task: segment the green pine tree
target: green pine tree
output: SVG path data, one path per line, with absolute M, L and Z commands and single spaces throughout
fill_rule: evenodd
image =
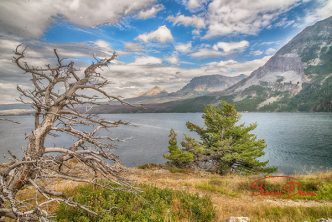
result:
M 168 148 L 169 152 L 165 154 L 164 153 L 164 158 L 168 159 L 170 164 L 171 164 L 177 167 L 185 167 L 189 165 L 194 159 L 194 154 L 192 153 L 179 148 L 177 145 L 177 135 L 173 128 L 170 130 L 169 139 L 169 144 Z
M 243 123 L 239 124 L 240 115 L 232 104 L 225 102 L 221 102 L 216 106 L 210 105 L 205 108 L 203 116 L 205 127 L 201 127 L 188 121 L 186 125 L 189 130 L 198 134 L 200 138 L 200 142 L 187 135 L 185 137 L 181 144 L 182 148 L 177 147 L 176 133 L 173 129 L 170 131 L 169 140 L 169 152 L 163 156 L 170 161 L 170 163 L 179 167 L 191 165 L 198 168 L 223 174 L 231 172 L 244 173 L 271 173 L 277 169 L 273 167 L 267 167 L 268 161 L 259 161 L 258 158 L 264 155 L 264 149 L 266 145 L 265 141 L 256 137 L 252 132 L 256 127 L 256 124 L 251 124 L 247 126 Z
M 199 126 L 190 122 L 187 122 L 187 128 L 192 131 L 197 133 L 201 139 L 201 144 L 204 149 L 205 160 L 209 160 L 216 166 L 215 171 L 222 174 L 230 172 L 258 173 L 259 172 L 270 173 L 276 170 L 275 168 L 266 167 L 269 161 L 260 162 L 257 158 L 263 156 L 266 145 L 265 141 L 256 137 L 251 131 L 255 129 L 257 125 L 255 124 L 251 124 L 247 126 L 243 123 L 239 125 L 240 114 L 236 111 L 235 106 L 226 102 L 221 102 L 217 106 L 209 105 L 205 108 L 203 116 L 205 128 Z

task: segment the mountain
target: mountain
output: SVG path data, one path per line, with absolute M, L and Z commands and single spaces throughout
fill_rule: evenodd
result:
M 296 54 L 292 53 L 281 54 L 277 54 L 270 58 L 266 64 L 258 69 L 251 73 L 249 77 L 243 80 L 226 90 L 226 93 L 233 94 L 238 92 L 242 92 L 246 89 L 255 85 L 263 86 L 272 90 L 283 91 L 291 91 L 295 94 L 301 90 L 301 86 L 304 81 L 304 69 L 303 64 L 300 57 Z
M 238 82 L 246 77 L 246 76 L 242 74 L 237 76 L 231 77 L 220 75 L 208 75 L 195 77 L 187 84 L 182 88 L 175 92 L 169 93 L 157 86 L 154 87 L 146 92 L 142 93 L 140 96 L 132 98 L 125 100 L 130 103 L 145 103 L 143 104 L 152 103 L 160 103 L 191 98 L 206 95 L 210 93 L 224 90 Z
M 167 91 L 162 89 L 158 86 L 154 86 L 154 87 L 145 92 L 141 94 L 140 93 L 140 97 L 145 97 L 158 96 L 167 94 Z
M 158 98 L 160 102 L 146 101 L 144 110 L 138 108 L 104 107 L 103 112 L 194 112 L 201 111 L 205 105 L 216 103 L 220 100 L 226 100 L 235 103 L 239 111 L 313 111 L 332 112 L 332 16 L 324 20 L 320 21 L 313 25 L 307 27 L 284 46 L 261 67 L 255 70 L 247 77 L 241 76 L 232 83 L 230 82 L 226 83 L 229 77 L 214 75 L 197 77 L 193 79 L 185 86 L 176 92 L 164 96 L 165 100 Z
M 332 92 L 331 88 L 332 78 L 332 16 L 326 19 L 306 28 L 296 36 L 273 56 L 269 59 L 265 65 L 252 72 L 249 77 L 239 82 L 226 90 L 223 95 L 233 95 L 233 101 L 237 103 L 240 109 L 252 111 L 256 110 L 265 111 L 332 111 Z
M 176 92 L 176 94 L 181 95 L 191 95 L 196 96 L 202 94 L 204 95 L 213 92 L 222 91 L 226 89 L 245 78 L 246 76 L 242 74 L 234 77 L 230 77 L 221 75 L 210 75 L 195 77 L 186 85 L 181 89 Z

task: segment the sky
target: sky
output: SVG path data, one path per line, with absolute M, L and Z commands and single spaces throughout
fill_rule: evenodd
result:
M 29 76 L 18 69 L 12 62 L 13 51 L 18 44 L 22 43 L 28 47 L 28 62 L 41 66 L 53 62 L 52 49 L 57 48 L 60 55 L 75 62 L 81 71 L 91 62 L 93 55 L 102 58 L 110 56 L 115 50 L 119 56 L 102 74 L 113 83 L 106 90 L 111 94 L 125 98 L 136 96 L 153 87 L 158 86 L 170 92 L 178 90 L 190 81 L 193 77 L 216 74 L 228 76 L 247 75 L 262 65 L 279 49 L 304 28 L 332 15 L 332 0 L 166 0 L 162 1 L 152 0 L 100 0 L 96 1 L 86 0 L 0 0 L 0 104 L 17 103 L 18 94 L 15 86 L 31 87 Z

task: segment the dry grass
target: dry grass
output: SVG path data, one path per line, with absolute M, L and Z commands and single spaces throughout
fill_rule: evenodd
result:
M 260 177 L 256 176 L 223 176 L 202 172 L 179 172 L 173 173 L 167 170 L 155 167 L 152 169 L 130 169 L 129 177 L 137 183 L 145 183 L 165 188 L 170 188 L 178 190 L 184 190 L 202 195 L 206 195 L 210 196 L 215 206 L 218 217 L 218 221 L 222 221 L 231 216 L 246 216 L 251 218 L 251 221 L 281 222 L 296 221 L 302 221 L 306 220 L 311 221 L 323 217 L 332 217 L 332 200 L 307 200 L 281 199 L 276 197 L 266 196 L 253 196 L 250 187 L 251 182 Z M 323 181 L 331 182 L 332 175 L 332 171 L 303 176 L 295 176 L 302 181 L 308 182 L 315 181 Z M 275 184 L 280 184 L 284 183 L 284 179 L 277 179 L 271 182 Z
M 153 185 L 162 188 L 169 188 L 177 190 L 184 190 L 193 193 L 210 196 L 217 212 L 217 221 L 223 221 L 231 216 L 248 216 L 252 221 L 273 222 L 304 221 L 315 221 L 314 219 L 325 217 L 332 217 L 332 199 L 318 200 L 284 199 L 268 196 L 253 196 L 250 187 L 251 182 L 260 177 L 257 176 L 235 176 L 231 175 L 225 176 L 203 172 L 184 171 L 171 169 L 171 171 L 155 166 L 151 169 L 147 168 L 143 169 L 130 168 L 122 175 L 136 183 Z M 303 182 L 310 185 L 318 182 L 327 183 L 332 183 L 332 171 L 302 176 L 295 176 Z M 58 191 L 68 191 L 82 183 L 65 181 L 60 180 L 49 181 L 48 186 Z M 31 188 L 27 188 L 18 194 L 21 199 L 33 198 L 36 194 Z M 282 179 L 277 179 L 270 182 L 278 185 L 284 182 Z M 57 205 L 54 204 L 47 207 L 53 212 L 57 209 Z

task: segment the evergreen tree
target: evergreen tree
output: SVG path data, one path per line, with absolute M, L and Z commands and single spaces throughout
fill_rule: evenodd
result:
M 187 122 L 186 125 L 189 130 L 198 134 L 201 141 L 197 141 L 187 135 L 182 143 L 182 149 L 177 148 L 177 153 L 188 152 L 192 154 L 193 156 L 189 162 L 187 160 L 186 165 L 191 164 L 198 168 L 223 174 L 230 172 L 251 173 L 257 173 L 261 172 L 268 173 L 275 171 L 275 168 L 266 167 L 269 161 L 259 161 L 258 158 L 264 155 L 265 141 L 256 137 L 251 131 L 255 129 L 257 125 L 255 124 L 251 124 L 247 126 L 243 123 L 239 124 L 240 115 L 232 104 L 225 102 L 221 102 L 216 106 L 210 105 L 205 108 L 203 116 L 205 127 L 201 127 L 191 122 Z
M 169 153 L 164 154 L 164 158 L 168 159 L 170 164 L 171 164 L 178 167 L 183 167 L 187 166 L 190 162 L 192 162 L 194 158 L 194 154 L 192 153 L 179 148 L 177 145 L 177 135 L 173 128 L 170 130 L 169 139 L 169 145 L 168 147 Z

